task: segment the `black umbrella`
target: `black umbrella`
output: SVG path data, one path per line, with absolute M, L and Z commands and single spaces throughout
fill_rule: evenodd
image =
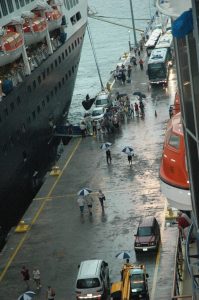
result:
M 85 110 L 89 110 L 95 101 L 95 98 L 90 98 L 90 99 L 82 101 L 82 104 Z

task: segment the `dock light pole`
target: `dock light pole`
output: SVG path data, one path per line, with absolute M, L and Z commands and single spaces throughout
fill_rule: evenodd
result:
M 132 0 L 129 0 L 130 4 L 131 15 L 132 19 L 132 25 L 133 29 L 134 41 L 136 48 L 138 44 L 137 42 L 137 38 L 136 36 L 135 25 L 134 18 L 133 9 Z
M 128 30 L 129 38 L 129 42 L 128 40 L 129 44 L 129 52 L 131 52 L 131 43 L 130 34 L 130 30 Z

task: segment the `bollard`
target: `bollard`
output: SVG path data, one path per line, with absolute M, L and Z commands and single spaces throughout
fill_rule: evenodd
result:
M 20 233 L 27 232 L 30 228 L 30 226 L 26 224 L 25 225 L 25 221 L 21 220 L 17 226 L 15 230 L 16 233 Z
M 58 166 L 54 166 L 51 171 L 50 174 L 52 176 L 58 176 L 60 173 L 61 172 L 59 167 Z

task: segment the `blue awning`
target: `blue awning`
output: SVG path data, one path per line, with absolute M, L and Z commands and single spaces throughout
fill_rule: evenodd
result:
M 172 25 L 172 33 L 174 37 L 178 38 L 182 38 L 186 36 L 188 34 L 193 31 L 193 25 L 192 10 L 190 9 L 189 11 L 185 11 L 182 15 L 175 20 Z

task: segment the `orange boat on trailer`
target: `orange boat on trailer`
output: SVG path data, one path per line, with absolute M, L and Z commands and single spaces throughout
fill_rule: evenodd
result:
M 191 200 L 189 186 L 189 180 L 186 161 L 186 155 L 183 129 L 181 121 L 181 111 L 175 114 L 175 110 L 173 117 L 169 120 L 166 131 L 162 157 L 160 167 L 160 173 L 159 173 L 161 181 L 161 189 L 163 193 L 167 198 L 170 205 L 171 206 L 181 210 L 192 210 L 191 204 Z M 175 98 L 175 102 L 174 105 L 176 110 L 179 109 L 179 97 L 178 94 Z M 178 102 L 176 106 L 176 102 Z

